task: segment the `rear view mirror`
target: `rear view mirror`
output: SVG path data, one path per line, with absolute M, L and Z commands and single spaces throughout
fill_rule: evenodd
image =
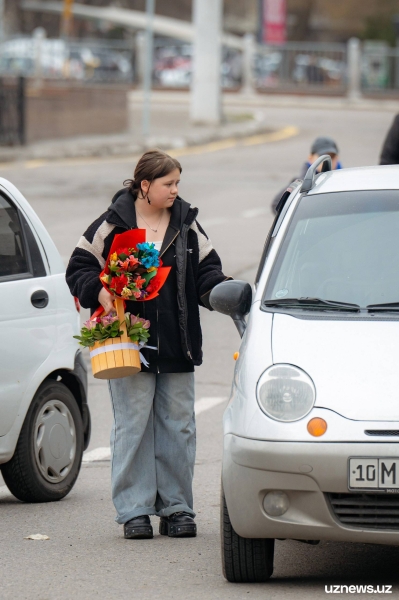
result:
M 229 280 L 218 284 L 211 292 L 209 300 L 213 309 L 232 318 L 242 338 L 245 331 L 246 325 L 244 318 L 249 312 L 252 304 L 252 289 L 249 283 L 241 280 Z

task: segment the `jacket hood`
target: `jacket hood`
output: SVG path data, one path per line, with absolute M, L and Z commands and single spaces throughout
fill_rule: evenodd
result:
M 116 193 L 112 200 L 111 204 L 107 209 L 112 213 L 107 220 L 112 223 L 115 221 L 114 214 L 123 222 L 127 229 L 137 228 L 137 222 L 135 206 L 135 201 L 130 191 L 126 187 Z M 169 226 L 176 230 L 180 230 L 184 222 L 190 225 L 196 216 L 196 212 L 192 208 L 190 212 L 191 205 L 178 195 L 171 209 L 171 217 Z M 192 218 L 187 219 L 191 216 L 192 211 Z
M 398 391 L 399 387 L 399 321 L 384 321 L 303 319 L 275 312 L 273 320 L 272 342 L 273 362 L 295 365 L 307 372 L 314 382 L 316 389 L 316 406 L 332 410 L 349 419 L 371 421 L 399 421 Z

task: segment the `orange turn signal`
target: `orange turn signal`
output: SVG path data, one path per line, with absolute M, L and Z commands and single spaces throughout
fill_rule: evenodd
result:
M 310 434 L 315 437 L 317 437 L 321 436 L 326 432 L 327 428 L 327 424 L 325 420 L 321 418 L 313 418 L 308 422 L 307 427 L 307 429 Z
M 236 360 L 239 358 L 239 352 L 235 352 L 233 355 L 233 359 Z

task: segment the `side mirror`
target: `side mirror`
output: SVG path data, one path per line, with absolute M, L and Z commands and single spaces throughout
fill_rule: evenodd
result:
M 249 283 L 241 280 L 229 280 L 221 283 L 214 287 L 210 294 L 209 301 L 212 308 L 218 312 L 229 315 L 233 320 L 242 338 L 245 331 L 246 325 L 244 318 L 249 312 L 252 304 L 252 289 Z

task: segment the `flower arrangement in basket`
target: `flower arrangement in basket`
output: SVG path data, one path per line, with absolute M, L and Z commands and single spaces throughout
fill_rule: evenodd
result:
M 111 379 L 132 375 L 141 370 L 140 363 L 147 364 L 140 350 L 145 347 L 155 349 L 146 345 L 149 335 L 150 322 L 124 311 L 125 300 L 144 301 L 151 300 L 157 296 L 169 273 L 171 267 L 163 267 L 158 251 L 153 244 L 145 242 L 146 230 L 136 229 L 115 236 L 105 267 L 99 276 L 103 285 L 115 298 L 115 313 L 103 315 L 104 309 L 100 306 L 88 321 L 84 323 L 80 336 L 74 336 L 82 346 L 89 347 L 94 378 Z

